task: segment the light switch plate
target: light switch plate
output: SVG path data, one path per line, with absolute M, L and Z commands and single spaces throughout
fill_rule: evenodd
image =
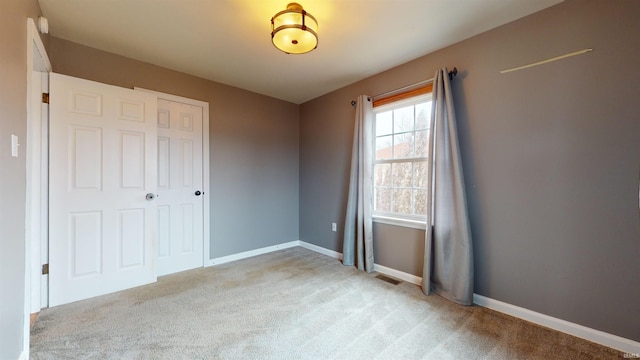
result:
M 18 136 L 13 134 L 11 134 L 11 156 L 14 157 L 18 157 L 18 149 L 19 145 L 18 140 Z

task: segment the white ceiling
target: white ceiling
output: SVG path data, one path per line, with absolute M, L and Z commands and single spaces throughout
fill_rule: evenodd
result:
M 270 20 L 273 15 L 286 7 L 288 0 L 39 0 L 43 15 L 49 19 L 50 32 L 53 36 L 157 65 L 299 104 L 367 77 L 563 1 L 561 0 L 299 0 L 303 7 L 317 19 L 319 24 L 319 44 L 317 50 L 301 55 L 288 55 L 279 51 L 270 42 Z

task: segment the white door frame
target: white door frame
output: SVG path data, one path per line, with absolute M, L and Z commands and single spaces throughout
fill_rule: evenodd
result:
M 155 94 L 161 99 L 202 107 L 203 111 L 202 141 L 203 151 L 202 161 L 203 163 L 203 190 L 205 194 L 211 194 L 210 187 L 209 134 L 209 103 L 202 101 L 156 91 L 138 87 L 134 87 L 134 90 L 144 91 Z M 206 196 L 203 202 L 203 266 L 207 266 L 210 261 L 210 202 L 211 196 Z
M 32 231 L 36 229 L 41 229 L 40 219 L 47 219 L 48 211 L 46 195 L 42 194 L 40 190 L 48 182 L 42 171 L 32 171 L 28 169 L 42 169 L 47 166 L 46 157 L 49 148 L 39 140 L 32 138 L 38 134 L 42 134 L 43 139 L 46 135 L 43 128 L 40 108 L 42 102 L 33 100 L 33 92 L 39 90 L 32 88 L 41 81 L 34 79 L 33 70 L 48 74 L 53 69 L 33 19 L 28 17 L 27 22 L 27 95 L 26 99 L 27 111 L 27 138 L 26 159 L 27 177 L 25 215 L 25 307 L 23 354 L 28 354 L 30 337 L 30 315 L 33 311 L 32 298 L 39 303 L 41 283 L 41 245 L 47 242 L 47 231 Z

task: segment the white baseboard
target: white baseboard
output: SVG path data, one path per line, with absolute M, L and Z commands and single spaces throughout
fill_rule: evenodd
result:
M 474 294 L 473 299 L 474 304 L 516 317 L 533 323 L 597 343 L 632 355 L 640 354 L 640 343 L 624 338 L 580 325 L 523 308 L 476 294 Z
M 635 341 L 614 335 L 556 318 L 480 295 L 473 294 L 473 304 L 481 306 L 525 320 L 551 329 L 565 333 L 624 352 L 632 357 L 640 357 L 640 343 Z M 299 240 L 222 257 L 209 260 L 205 266 L 212 266 L 243 259 L 276 251 L 297 246 L 337 259 L 342 260 L 343 256 L 341 253 Z M 378 264 L 374 264 L 374 271 L 417 285 L 421 284 L 421 277 L 383 266 Z
M 22 351 L 18 360 L 28 360 L 29 358 L 29 349 L 27 349 Z
M 271 246 L 248 251 L 230 255 L 211 259 L 205 264 L 205 267 L 218 265 L 230 262 L 248 258 L 272 252 L 288 248 L 299 246 L 299 242 L 298 240 L 289 242 Z
M 410 274 L 394 269 L 381 265 L 374 263 L 374 271 L 399 279 L 413 284 L 420 285 L 422 278 L 414 275 Z M 301 240 L 299 246 L 313 251 L 342 261 L 344 254 L 331 250 L 312 244 L 302 241 Z
M 422 278 L 414 275 L 397 270 L 377 264 L 374 264 L 374 271 L 396 278 L 416 285 L 421 285 Z
M 343 258 L 343 254 L 338 252 L 327 249 L 319 246 L 302 241 L 299 241 L 299 246 L 330 257 L 340 260 L 344 259 Z

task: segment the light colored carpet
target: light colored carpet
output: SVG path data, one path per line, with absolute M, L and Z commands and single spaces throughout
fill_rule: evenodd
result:
M 43 310 L 31 331 L 31 359 L 439 359 L 613 359 L 622 357 L 621 353 L 574 337 L 537 326 L 481 307 L 464 307 L 449 302 L 435 295 L 425 297 L 417 286 L 406 283 L 393 285 L 327 257 L 302 248 L 292 248 L 219 266 L 194 270 L 160 278 L 157 283 L 96 298 Z

